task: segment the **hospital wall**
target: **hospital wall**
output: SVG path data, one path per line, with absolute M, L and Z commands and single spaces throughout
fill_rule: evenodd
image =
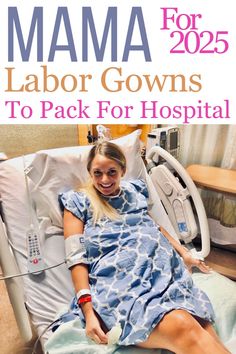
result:
M 9 158 L 35 152 L 41 149 L 47 149 L 67 146 L 71 146 L 78 145 L 78 134 L 77 125 L 0 125 L 0 152 L 4 152 L 7 156 Z
M 6 154 L 8 158 L 14 157 L 35 152 L 42 149 L 46 149 L 69 146 L 84 145 L 88 144 L 87 138 L 88 132 L 91 128 L 93 134 L 96 135 L 96 126 L 86 125 L 0 125 L 0 151 Z M 116 138 L 128 134 L 137 129 L 142 129 L 141 139 L 145 143 L 148 132 L 151 130 L 152 125 L 109 125 L 112 138 Z

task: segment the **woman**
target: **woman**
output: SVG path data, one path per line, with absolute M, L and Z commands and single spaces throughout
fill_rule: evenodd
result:
M 127 182 L 121 180 L 126 170 L 126 161 L 124 155 L 119 147 L 109 142 L 102 142 L 92 148 L 88 158 L 87 168 L 91 177 L 91 184 L 78 192 L 71 191 L 62 195 L 61 200 L 64 207 L 64 232 L 67 251 L 71 254 L 69 265 L 78 300 L 80 315 L 85 319 L 86 335 L 98 343 L 107 343 L 107 331 L 120 324 L 122 331 L 118 343 L 122 345 L 135 345 L 145 348 L 165 348 L 177 353 L 189 354 L 202 353 L 229 353 L 219 340 L 212 326 L 214 315 L 210 302 L 206 295 L 193 284 L 188 268 L 196 266 L 204 272 L 210 271 L 204 262 L 192 258 L 188 251 L 170 236 L 164 229 L 157 226 L 148 214 L 148 193 L 144 182 L 139 180 Z M 79 247 L 75 253 L 70 245 L 73 239 Z

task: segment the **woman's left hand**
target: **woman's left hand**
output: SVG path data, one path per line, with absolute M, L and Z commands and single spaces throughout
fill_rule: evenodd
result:
M 209 273 L 211 270 L 211 268 L 205 264 L 205 262 L 199 259 L 194 258 L 189 251 L 186 251 L 182 256 L 184 262 L 190 272 L 192 272 L 192 267 L 196 267 L 200 269 L 203 273 Z

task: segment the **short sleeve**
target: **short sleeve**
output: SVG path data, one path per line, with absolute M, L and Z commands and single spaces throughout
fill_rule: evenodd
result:
M 131 184 L 135 187 L 136 191 L 141 193 L 143 195 L 148 199 L 149 197 L 149 193 L 147 187 L 147 186 L 144 180 L 134 180 L 130 182 L 132 183 Z
M 73 191 L 72 190 L 65 193 L 61 193 L 59 196 L 59 202 L 62 212 L 65 209 L 69 211 L 79 219 L 83 221 L 85 223 L 87 220 L 88 202 L 87 198 L 84 193 Z

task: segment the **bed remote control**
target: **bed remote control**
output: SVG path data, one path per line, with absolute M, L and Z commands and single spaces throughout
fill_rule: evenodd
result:
M 40 273 L 44 270 L 45 266 L 42 256 L 38 235 L 37 233 L 30 229 L 27 233 L 27 238 L 28 258 L 27 267 L 29 272 L 35 272 L 33 273 L 38 274 Z

